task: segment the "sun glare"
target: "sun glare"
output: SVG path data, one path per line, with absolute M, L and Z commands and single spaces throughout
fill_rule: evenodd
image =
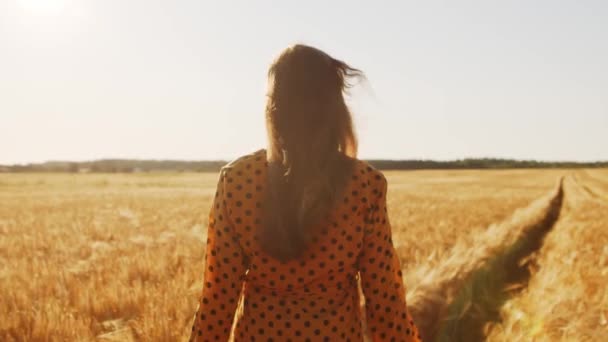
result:
M 62 12 L 66 6 L 67 0 L 19 0 L 20 6 L 25 10 L 32 13 L 36 14 L 53 15 L 58 14 Z

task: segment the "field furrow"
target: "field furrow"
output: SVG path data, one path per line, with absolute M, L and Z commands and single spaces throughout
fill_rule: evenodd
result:
M 582 184 L 587 192 L 593 194 L 594 197 L 607 201 L 608 201 L 608 172 L 602 172 L 602 170 L 585 170 L 579 172 L 578 171 L 576 175 L 584 181 L 578 184 Z
M 489 327 L 488 341 L 608 341 L 608 292 L 605 287 L 608 282 L 608 203 L 594 195 L 597 191 L 592 182 L 576 175 L 565 179 L 565 192 L 564 213 L 546 240 L 537 257 L 538 266 L 534 271 L 528 286 L 522 293 L 506 303 L 501 310 L 502 322 Z
M 443 261 L 439 267 L 422 270 L 426 275 L 422 282 L 412 287 L 408 298 L 412 313 L 418 320 L 425 341 L 484 341 L 484 327 L 487 322 L 498 320 L 498 312 L 503 302 L 516 290 L 523 286 L 529 277 L 525 260 L 540 247 L 543 237 L 553 226 L 559 216 L 563 197 L 561 182 L 555 190 L 524 208 L 517 210 L 505 221 L 492 225 L 484 232 L 478 235 L 474 247 L 464 241 L 456 244 L 451 251 L 450 257 Z

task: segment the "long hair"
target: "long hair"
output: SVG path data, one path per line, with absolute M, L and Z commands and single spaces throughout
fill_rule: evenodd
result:
M 313 229 L 330 211 L 338 199 L 349 179 L 357 152 L 357 141 L 353 127 L 352 117 L 344 98 L 345 93 L 352 84 L 350 79 L 364 77 L 361 72 L 315 48 L 303 45 L 294 45 L 284 50 L 274 61 L 268 70 L 268 90 L 265 114 L 268 138 L 267 157 L 269 168 L 267 183 L 266 199 L 263 206 L 264 216 L 260 237 L 262 248 L 273 257 L 285 261 L 299 257 L 313 238 Z

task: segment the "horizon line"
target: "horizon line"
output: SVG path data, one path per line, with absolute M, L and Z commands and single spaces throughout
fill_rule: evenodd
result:
M 368 161 L 393 162 L 424 162 L 447 163 L 451 163 L 463 161 L 476 161 L 487 160 L 517 162 L 529 162 L 545 164 L 608 164 L 608 159 L 589 160 L 585 161 L 563 160 L 548 160 L 529 158 L 493 157 L 467 157 L 451 159 L 414 158 L 356 158 L 361 160 Z M 51 159 L 39 162 L 9 163 L 0 163 L 1 167 L 11 167 L 41 165 L 54 163 L 77 164 L 82 164 L 109 161 L 153 162 L 199 163 L 227 163 L 237 158 L 217 159 L 178 159 L 156 158 L 123 158 L 105 157 L 103 158 L 81 160 L 71 160 Z

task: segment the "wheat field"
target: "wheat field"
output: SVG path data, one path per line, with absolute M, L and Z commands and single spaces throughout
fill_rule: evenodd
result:
M 425 341 L 608 341 L 608 201 L 608 170 L 548 170 L 445 171 L 387 171 L 389 211 L 396 246 L 402 263 L 409 305 Z M 0 341 L 183 341 L 187 336 L 202 283 L 206 218 L 218 175 L 209 173 L 142 173 L 138 174 L 0 174 Z

